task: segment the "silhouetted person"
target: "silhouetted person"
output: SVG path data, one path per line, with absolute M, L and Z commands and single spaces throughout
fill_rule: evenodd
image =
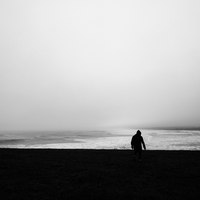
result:
M 139 129 L 133 137 L 132 136 L 131 144 L 131 148 L 134 149 L 134 161 L 136 160 L 136 156 L 138 156 L 138 160 L 141 161 L 142 151 L 142 144 L 143 146 L 143 147 L 146 151 L 146 147 L 142 136 L 141 137 L 141 132 Z

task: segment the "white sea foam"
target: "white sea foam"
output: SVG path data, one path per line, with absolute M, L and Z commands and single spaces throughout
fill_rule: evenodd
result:
M 39 148 L 62 149 L 130 149 L 130 143 L 132 135 L 135 134 L 136 130 L 129 130 L 125 129 L 125 130 L 94 131 L 78 131 L 42 132 L 0 132 L 0 148 Z M 200 150 L 200 131 L 178 130 L 141 130 L 141 131 L 148 150 Z

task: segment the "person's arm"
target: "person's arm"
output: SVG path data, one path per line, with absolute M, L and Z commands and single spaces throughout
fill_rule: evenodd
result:
M 133 138 L 132 136 L 131 145 L 132 150 L 134 148 L 133 143 Z
M 144 150 L 146 150 L 146 146 L 142 137 L 142 143 Z

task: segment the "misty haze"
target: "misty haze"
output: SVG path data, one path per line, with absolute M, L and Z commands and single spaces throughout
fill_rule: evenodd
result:
M 0 106 L 1 110 L 0 119 L 0 130 L 4 131 L 27 130 L 99 130 L 116 127 L 198 127 L 200 119 L 200 92 L 199 88 L 200 82 L 199 76 L 200 72 L 200 15 L 199 11 L 200 5 L 199 1 L 140 1 L 84 1 L 23 1 L 0 1 L 0 8 L 0 70 Z

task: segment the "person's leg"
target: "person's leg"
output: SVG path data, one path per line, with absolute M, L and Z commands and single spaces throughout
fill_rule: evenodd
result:
M 137 150 L 135 149 L 134 148 L 134 153 L 133 160 L 136 161 Z
M 142 150 L 138 151 L 138 154 L 139 156 L 138 155 L 139 161 L 141 161 L 142 155 L 142 151 L 140 151 Z

